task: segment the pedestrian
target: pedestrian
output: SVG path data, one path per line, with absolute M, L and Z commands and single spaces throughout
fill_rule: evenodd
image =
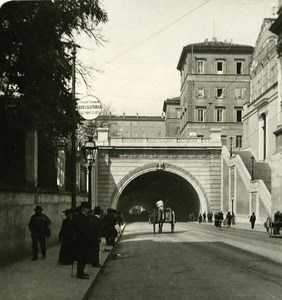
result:
M 228 212 L 226 216 L 226 219 L 227 227 L 231 227 L 232 220 L 232 216 L 230 212 Z
M 219 226 L 219 216 L 217 212 L 215 212 L 214 217 L 214 224 L 216 227 L 217 229 Z
M 212 224 L 213 215 L 212 211 L 210 211 L 210 221 Z
M 206 223 L 206 218 L 207 216 L 205 211 L 204 210 L 203 217 L 203 222 Z
M 75 250 L 75 227 L 73 219 L 73 210 L 71 209 L 67 209 L 64 211 L 66 218 L 63 220 L 59 234 L 59 241 L 61 244 L 59 254 L 59 263 L 62 264 L 68 265 L 73 263 Z
M 43 209 L 40 205 L 37 205 L 34 210 L 35 212 L 31 217 L 30 221 L 28 225 L 30 232 L 31 230 L 32 248 L 32 260 L 34 261 L 38 259 L 38 243 L 39 243 L 41 250 L 42 258 L 44 259 L 46 258 L 47 238 L 49 238 L 51 234 L 50 225 L 51 227 L 51 222 L 49 218 L 44 214 L 42 213 Z
M 199 214 L 198 221 L 200 223 L 202 223 L 202 219 L 203 219 L 201 214 Z
M 158 216 L 158 222 L 163 220 L 164 216 L 164 203 L 162 199 L 161 201 L 160 197 L 156 203 L 156 205 Z
M 116 225 L 115 210 L 113 209 L 107 209 L 107 214 L 104 216 L 103 221 L 103 233 L 105 237 L 107 246 L 114 246 L 115 242 L 115 237 L 117 236 L 117 232 L 115 226 Z
M 255 213 L 253 212 L 250 218 L 251 228 L 252 229 L 254 229 L 256 218 Z
M 89 216 L 90 208 L 88 202 L 81 202 L 80 208 L 78 214 L 75 216 L 74 221 L 76 238 L 75 247 L 76 251 L 77 269 L 77 278 L 82 279 L 89 279 L 89 275 L 84 272 L 86 264 L 90 258 L 90 254 L 92 234 L 92 230 L 91 221 Z
M 101 211 L 100 207 L 95 207 L 91 218 L 92 224 L 92 246 L 91 259 L 92 267 L 101 267 L 99 260 L 100 246 L 102 234 L 102 228 Z
M 264 221 L 264 226 L 266 229 L 266 233 L 269 234 L 270 227 L 271 225 L 271 218 L 269 214 L 268 215 L 265 222 Z

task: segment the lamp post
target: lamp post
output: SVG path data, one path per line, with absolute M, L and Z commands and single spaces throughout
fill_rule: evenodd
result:
M 92 203 L 92 169 L 95 159 L 95 153 L 97 148 L 95 142 L 94 140 L 93 142 L 93 137 L 88 137 L 88 141 L 85 142 L 84 147 L 84 153 L 86 161 L 88 165 L 88 203 L 91 209 Z
M 232 150 L 232 145 L 233 137 L 230 137 L 230 159 L 233 155 Z
M 254 161 L 255 159 L 253 155 L 251 158 L 251 164 L 252 162 L 251 169 L 251 180 L 254 180 Z
M 76 115 L 76 93 L 75 89 L 76 81 L 75 73 L 76 55 L 76 46 L 74 43 L 72 53 L 72 108 L 72 119 L 71 140 L 71 182 L 72 208 L 76 208 L 76 155 L 76 128 L 77 124 Z

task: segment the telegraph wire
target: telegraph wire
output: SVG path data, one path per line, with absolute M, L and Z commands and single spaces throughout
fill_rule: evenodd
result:
M 146 42 L 159 34 L 167 29 L 194 12 L 204 6 L 209 2 L 212 0 L 208 0 L 203 3 L 199 5 L 174 21 L 162 28 L 146 38 L 135 45 L 129 48 L 123 52 L 114 57 L 105 63 L 107 64 L 118 58 L 119 58 L 125 54 L 138 47 Z

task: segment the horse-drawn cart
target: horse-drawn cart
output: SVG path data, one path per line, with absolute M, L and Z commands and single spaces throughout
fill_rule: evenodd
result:
M 158 215 L 158 210 L 156 209 L 154 209 L 152 215 L 151 222 L 153 225 L 153 229 L 154 235 L 156 232 L 156 224 L 158 224 L 158 232 L 161 233 L 162 233 L 163 224 L 165 223 L 169 223 L 171 226 L 171 233 L 175 232 L 174 231 L 175 225 L 175 214 L 173 210 L 168 207 L 169 208 L 164 209 L 163 217 L 162 215 L 161 217 L 159 213 Z

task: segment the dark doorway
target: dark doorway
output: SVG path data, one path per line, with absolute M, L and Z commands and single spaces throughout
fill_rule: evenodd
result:
M 167 206 L 174 210 L 176 215 L 176 221 L 188 221 L 189 215 L 193 214 L 198 217 L 200 206 L 199 198 L 197 193 L 190 183 L 178 175 L 165 171 L 153 171 L 139 176 L 129 183 L 123 191 L 118 201 L 117 210 L 122 212 L 123 216 L 126 221 L 148 221 L 148 216 L 155 207 L 155 203 L 159 197 L 165 202 Z M 140 207 L 140 210 L 131 208 Z M 132 213 L 133 210 L 137 213 Z

